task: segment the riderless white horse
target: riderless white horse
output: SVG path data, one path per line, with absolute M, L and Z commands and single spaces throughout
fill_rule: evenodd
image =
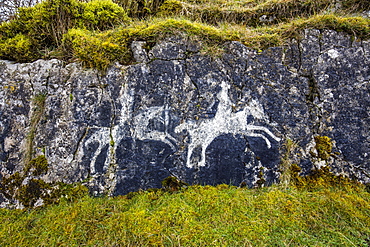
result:
M 136 139 L 143 140 L 147 139 L 152 140 L 161 141 L 169 145 L 174 152 L 176 152 L 176 148 L 174 144 L 177 140 L 168 133 L 168 128 L 170 119 L 168 106 L 157 106 L 155 107 L 150 107 L 134 117 L 134 130 L 133 134 Z M 152 119 L 157 118 L 164 126 L 164 131 L 155 130 L 148 128 Z

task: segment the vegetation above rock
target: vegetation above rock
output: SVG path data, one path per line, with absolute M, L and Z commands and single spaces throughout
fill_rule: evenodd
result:
M 182 33 L 194 37 L 205 45 L 217 45 L 230 40 L 236 40 L 256 49 L 263 49 L 267 47 L 281 45 L 287 40 L 294 38 L 299 38 L 300 31 L 306 28 L 329 29 L 346 32 L 355 38 L 368 39 L 370 35 L 370 20 L 366 16 L 370 8 L 367 0 L 344 0 L 339 2 L 332 0 L 251 0 L 236 1 L 226 0 L 187 0 L 183 1 L 171 0 L 152 0 L 148 1 L 116 0 L 113 4 L 112 0 L 95 0 L 88 2 L 81 2 L 77 0 L 48 0 L 29 8 L 20 8 L 17 14 L 11 21 L 3 22 L 0 26 L 0 58 L 21 62 L 27 62 L 42 58 L 57 58 L 69 61 L 80 60 L 85 66 L 105 70 L 112 62 L 128 63 L 132 61 L 129 45 L 133 40 L 141 40 L 154 42 L 167 36 Z

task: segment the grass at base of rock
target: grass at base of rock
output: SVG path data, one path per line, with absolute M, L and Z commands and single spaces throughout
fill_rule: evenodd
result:
M 86 197 L 72 203 L 65 201 L 59 204 L 41 209 L 28 211 L 0 209 L 0 234 L 3 246 L 164 246 L 333 246 L 368 246 L 370 239 L 370 197 L 363 187 L 349 189 L 337 187 L 325 188 L 317 188 L 313 191 L 275 186 L 258 189 L 244 189 L 226 185 L 213 186 L 191 186 L 178 192 L 170 193 L 161 191 L 141 192 L 129 199 L 125 196 L 109 198 L 96 198 Z

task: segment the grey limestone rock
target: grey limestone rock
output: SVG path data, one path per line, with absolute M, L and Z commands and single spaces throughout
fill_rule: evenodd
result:
M 103 194 L 116 195 L 153 187 L 160 187 L 160 181 L 169 176 L 175 176 L 189 183 L 210 184 L 224 183 L 238 185 L 244 182 L 251 187 L 255 186 L 261 174 L 267 185 L 278 181 L 281 158 L 285 151 L 284 144 L 287 138 L 297 142 L 296 156 L 290 159 L 302 167 L 304 174 L 315 166 L 330 165 L 337 173 L 344 173 L 365 183 L 369 183 L 370 127 L 370 47 L 368 41 L 356 41 L 345 35 L 332 31 L 306 30 L 301 40 L 292 40 L 288 46 L 270 48 L 260 53 L 237 42 L 229 42 L 224 45 L 225 54 L 217 58 L 201 54 L 197 43 L 189 41 L 186 37 L 174 37 L 157 43 L 148 51 L 144 49 L 145 42 L 134 42 L 131 47 L 137 64 L 126 66 L 115 64 L 103 75 L 93 70 L 88 70 L 75 63 L 66 65 L 57 60 L 46 61 L 42 60 L 27 64 L 17 64 L 6 61 L 0 61 L 0 159 L 1 179 L 22 170 L 30 156 L 46 155 L 49 165 L 48 172 L 40 178 L 48 182 L 61 181 L 68 183 L 83 181 L 95 195 Z M 320 135 L 332 138 L 334 146 L 332 155 L 326 161 L 316 155 L 314 137 Z M 44 103 L 41 108 L 36 100 L 38 95 L 44 95 Z
M 146 44 L 146 42 L 144 41 L 133 41 L 131 45 L 131 49 L 134 57 L 135 62 L 142 63 L 148 62 L 149 59 L 144 47 Z

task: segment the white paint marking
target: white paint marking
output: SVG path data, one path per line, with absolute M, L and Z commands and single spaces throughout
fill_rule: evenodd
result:
M 207 148 L 215 138 L 223 134 L 241 134 L 243 135 L 262 138 L 266 143 L 268 148 L 271 148 L 271 144 L 268 138 L 264 135 L 259 133 L 255 133 L 255 131 L 262 131 L 276 141 L 279 142 L 280 138 L 277 137 L 265 127 L 247 124 L 247 117 L 250 116 L 261 119 L 266 119 L 262 106 L 256 101 L 252 101 L 250 105 L 244 108 L 244 110 L 236 113 L 232 113 L 232 103 L 228 96 L 228 90 L 230 86 L 223 81 L 221 84 L 222 89 L 216 97 L 220 100 L 216 114 L 214 118 L 196 122 L 192 121 L 183 123 L 175 128 L 175 132 L 178 133 L 184 130 L 188 131 L 191 137 L 191 141 L 188 147 L 187 160 L 187 168 L 195 167 L 191 162 L 191 158 L 193 151 L 196 147 L 201 146 L 202 150 L 201 155 L 201 159 L 197 165 L 200 166 L 205 166 L 206 160 L 206 155 L 205 153 Z
M 333 59 L 334 59 L 340 56 L 339 52 L 338 51 L 334 49 L 331 49 L 327 51 L 327 53 L 329 56 L 330 57 Z
M 147 139 L 152 140 L 161 141 L 169 145 L 174 152 L 176 151 L 176 146 L 172 143 L 176 143 L 176 139 L 171 136 L 168 132 L 168 128 L 170 120 L 169 111 L 168 107 L 161 106 L 159 107 L 151 107 L 139 114 L 134 117 L 134 131 L 133 135 L 136 139 L 143 140 Z M 164 131 L 152 130 L 148 128 L 151 119 L 153 119 L 156 118 L 164 125 L 165 129 Z M 164 113 L 164 118 L 162 117 L 162 113 Z

